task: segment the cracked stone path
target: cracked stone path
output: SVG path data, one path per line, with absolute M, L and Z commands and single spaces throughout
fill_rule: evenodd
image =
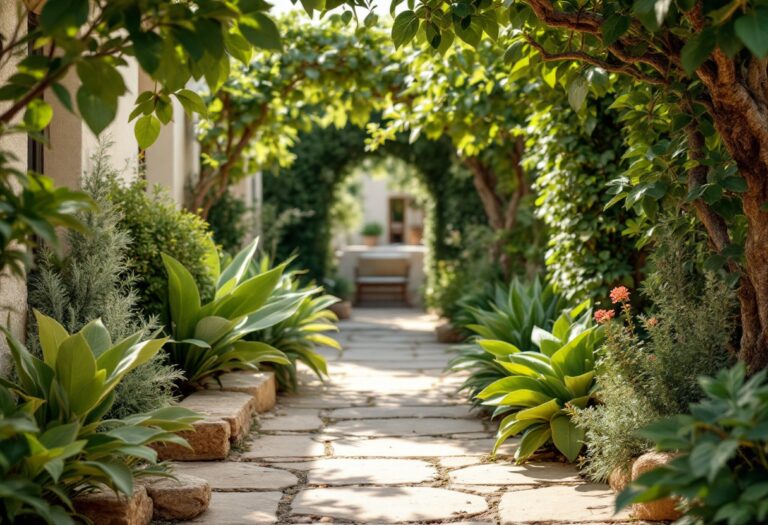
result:
M 470 525 L 528 523 L 605 523 L 628 520 L 627 516 L 613 516 L 613 496 L 606 486 L 586 483 L 572 466 L 551 462 L 516 466 L 508 459 L 517 444 L 511 439 L 493 463 L 488 458 L 496 425 L 469 412 L 467 400 L 455 390 L 464 378 L 445 375 L 442 371 L 450 357 L 449 346 L 434 343 L 434 318 L 415 310 L 356 309 L 354 319 L 341 323 L 339 338 L 345 349 L 341 356 L 334 351 L 323 352 L 328 356 L 331 380 L 324 384 L 307 376 L 298 394 L 281 396 L 273 413 L 263 414 L 248 440 L 225 462 L 180 463 L 177 470 L 208 479 L 214 491 L 210 510 L 191 523 L 211 525 L 235 525 L 307 523 L 448 523 Z

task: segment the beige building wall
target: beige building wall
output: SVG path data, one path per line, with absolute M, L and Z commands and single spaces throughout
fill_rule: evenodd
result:
M 186 184 L 188 179 L 199 172 L 199 146 L 195 138 L 194 122 L 187 117 L 181 105 L 176 99 L 172 97 L 173 107 L 173 120 L 162 127 L 158 140 L 145 152 L 145 173 L 147 180 L 150 184 L 160 184 L 168 189 L 176 203 L 181 206 L 185 200 Z M 139 71 L 139 90 L 153 89 L 153 81 L 145 74 Z
M 5 272 L 0 273 L 0 325 L 6 326 L 15 336 L 23 339 L 25 332 L 26 308 L 26 301 L 27 295 L 25 278 Z M 27 170 L 27 137 L 20 133 L 0 138 L 0 149 L 14 153 L 18 159 L 15 165 L 16 169 Z M 17 15 L 17 6 L 15 2 L 0 1 L 0 34 L 9 35 L 16 26 L 18 20 Z M 0 374 L 6 369 L 8 352 L 4 337 L 0 337 Z M 0 84 L 4 83 L 14 72 L 16 62 L 12 59 L 10 64 L 0 72 Z M 11 105 L 6 102 L 0 102 L 0 111 L 6 111 Z M 26 23 L 22 26 L 26 30 Z
M 83 174 L 90 169 L 92 156 L 98 148 L 99 137 L 95 136 L 77 114 L 70 113 L 50 91 L 45 94 L 46 101 L 53 107 L 54 117 L 48 129 L 49 145 L 45 152 L 45 174 L 51 177 L 57 184 L 79 189 Z M 128 66 L 120 68 L 128 91 L 119 101 L 117 114 L 114 121 L 101 133 L 100 138 L 111 143 L 110 153 L 114 167 L 118 169 L 127 180 L 133 178 L 137 170 L 138 146 L 133 133 L 133 125 L 127 122 L 133 107 L 133 103 L 139 91 L 138 66 L 134 58 L 127 57 Z M 61 82 L 70 92 L 74 100 L 79 85 L 79 81 L 75 72 L 71 70 Z

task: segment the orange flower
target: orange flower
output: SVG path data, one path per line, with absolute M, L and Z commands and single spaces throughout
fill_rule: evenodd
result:
M 610 291 L 610 298 L 613 304 L 629 301 L 630 295 L 629 290 L 624 286 L 619 286 Z
M 608 322 L 615 317 L 615 311 L 602 309 L 595 311 L 594 316 L 595 321 L 599 324 L 604 324 Z
M 657 326 L 659 323 L 658 319 L 656 317 L 652 317 L 648 319 L 647 322 L 648 327 L 652 328 Z

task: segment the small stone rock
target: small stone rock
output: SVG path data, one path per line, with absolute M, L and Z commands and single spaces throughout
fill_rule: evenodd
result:
M 632 463 L 626 467 L 616 467 L 610 475 L 608 479 L 608 484 L 614 492 L 618 493 L 624 490 L 631 481 L 632 473 L 631 474 L 632 467 Z
M 154 511 L 153 516 L 155 520 L 187 520 L 195 518 L 201 514 L 208 508 L 211 497 L 211 487 L 205 479 L 185 474 L 177 473 L 174 478 L 152 478 L 142 482 L 149 496 L 153 502 Z
M 339 320 L 343 320 L 351 318 L 352 313 L 352 305 L 350 301 L 344 301 L 333 304 L 328 308 L 335 313 Z
M 435 336 L 438 343 L 449 344 L 458 343 L 462 341 L 463 339 L 462 335 L 448 322 L 444 322 L 435 327 Z
M 678 501 L 673 498 L 666 498 L 652 502 L 636 504 L 632 506 L 633 515 L 638 519 L 656 521 L 673 521 L 678 519 L 683 515 L 676 508 Z M 666 464 L 674 458 L 673 454 L 658 452 L 648 452 L 639 457 L 634 463 L 632 467 L 632 480 L 635 480 L 643 474 Z
M 226 421 L 220 420 L 202 420 L 193 424 L 194 431 L 179 432 L 179 436 L 187 440 L 192 449 L 171 443 L 153 446 L 158 453 L 159 458 L 163 460 L 189 461 L 208 460 L 223 460 L 229 455 L 230 449 L 231 425 Z
M 73 502 L 76 511 L 86 517 L 95 525 L 149 525 L 153 515 L 153 504 L 144 487 L 136 484 L 132 497 L 128 498 L 122 495 L 118 497 L 114 492 L 107 488 L 100 491 L 76 497 Z

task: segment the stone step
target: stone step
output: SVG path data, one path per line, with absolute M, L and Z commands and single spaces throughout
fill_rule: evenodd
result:
M 262 413 L 270 410 L 276 405 L 276 397 L 277 387 L 274 372 L 237 371 L 224 374 L 216 378 L 209 378 L 204 384 L 205 390 L 215 390 L 244 393 L 251 395 L 254 399 L 254 406 L 257 412 Z

